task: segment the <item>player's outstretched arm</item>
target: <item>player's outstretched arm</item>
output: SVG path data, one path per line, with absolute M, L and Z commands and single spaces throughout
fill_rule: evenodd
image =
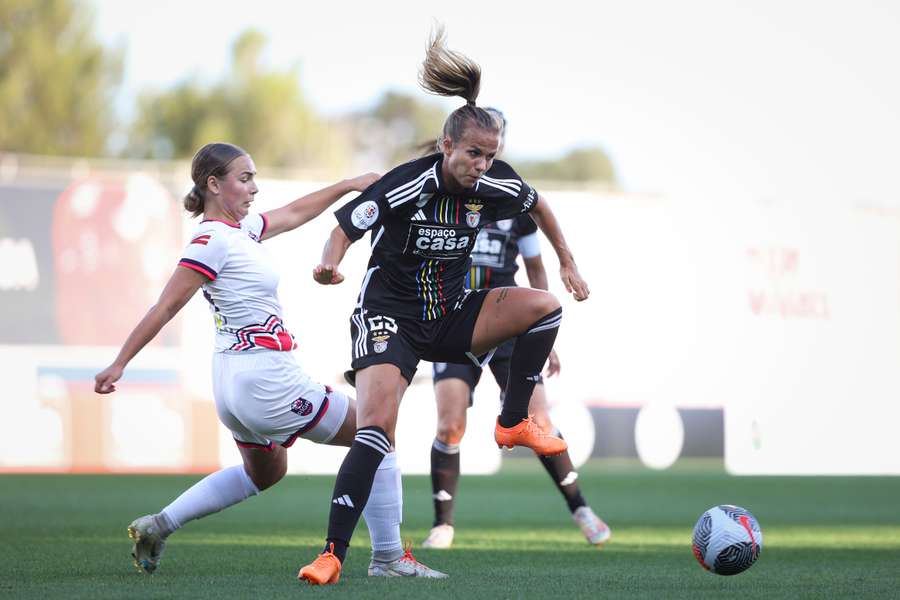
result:
M 115 384 L 121 377 L 125 367 L 138 352 L 157 335 L 164 325 L 172 319 L 207 279 L 204 275 L 179 265 L 169 280 L 157 301 L 129 335 L 113 363 L 95 376 L 95 392 L 103 394 L 112 392 L 116 390 Z
M 566 242 L 558 222 L 545 197 L 539 195 L 539 201 L 530 214 L 539 228 L 549 240 L 559 258 L 561 279 L 567 291 L 571 293 L 577 301 L 583 301 L 589 296 L 590 292 L 587 284 L 580 275 L 573 256 Z
M 269 223 L 262 239 L 268 239 L 276 235 L 295 229 L 316 217 L 346 194 L 353 191 L 361 192 L 379 179 L 380 175 L 373 173 L 368 173 L 353 178 L 344 180 L 304 196 L 280 208 L 264 213 Z
M 338 284 L 344 280 L 344 276 L 338 272 L 338 268 L 347 250 L 352 243 L 340 225 L 335 227 L 325 245 L 320 264 L 314 269 L 313 274 L 315 281 L 323 285 Z

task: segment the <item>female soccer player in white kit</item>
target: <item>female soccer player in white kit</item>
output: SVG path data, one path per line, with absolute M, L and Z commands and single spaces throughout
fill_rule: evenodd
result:
M 213 313 L 217 333 L 213 361 L 213 392 L 219 418 L 231 431 L 244 463 L 217 471 L 192 486 L 159 513 L 138 518 L 128 527 L 136 568 L 152 574 L 157 568 L 168 536 L 188 522 L 219 511 L 276 484 L 287 471 L 287 449 L 299 437 L 326 444 L 350 446 L 356 433 L 356 403 L 344 394 L 310 379 L 292 357 L 297 343 L 282 321 L 277 289 L 279 278 L 261 241 L 296 228 L 315 217 L 350 191 L 362 191 L 379 178 L 371 173 L 334 184 L 265 214 L 249 214 L 257 190 L 255 165 L 245 150 L 231 144 L 215 143 L 200 148 L 192 162 L 193 189 L 184 199 L 185 210 L 203 218 L 159 299 L 129 335 L 113 364 L 95 376 L 95 391 L 102 394 L 114 392 L 127 364 L 201 288 Z M 402 491 L 395 453 L 391 452 L 380 463 L 373 492 L 377 505 L 364 513 L 372 538 L 373 554 L 368 573 L 372 576 L 446 577 L 416 561 L 401 545 L 399 529 L 402 510 Z

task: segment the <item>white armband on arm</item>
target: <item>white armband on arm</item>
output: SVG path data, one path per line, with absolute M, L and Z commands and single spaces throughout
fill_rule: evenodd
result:
M 519 251 L 523 258 L 530 258 L 541 255 L 540 245 L 537 233 L 535 232 L 520 238 L 517 243 L 518 245 Z

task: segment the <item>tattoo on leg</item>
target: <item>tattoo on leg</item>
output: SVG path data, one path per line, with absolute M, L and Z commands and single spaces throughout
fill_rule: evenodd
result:
M 504 300 L 507 296 L 509 292 L 508 288 L 502 288 L 500 292 L 496 301 L 497 305 L 498 304 Z

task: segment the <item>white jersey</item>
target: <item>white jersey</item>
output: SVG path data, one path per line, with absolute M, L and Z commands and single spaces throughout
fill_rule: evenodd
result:
M 260 242 L 268 223 L 264 215 L 250 214 L 239 223 L 216 220 L 201 221 L 178 265 L 200 272 L 209 279 L 202 287 L 204 296 L 210 304 L 217 332 L 215 343 L 215 352 L 248 352 L 262 349 L 288 351 L 296 348 L 295 340 L 282 324 L 282 309 L 277 296 L 277 289 L 280 277 L 273 267 L 271 258 Z

